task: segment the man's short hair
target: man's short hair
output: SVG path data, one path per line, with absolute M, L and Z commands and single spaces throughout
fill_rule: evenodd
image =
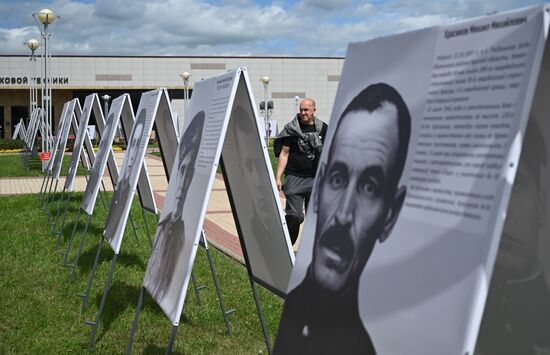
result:
M 336 128 L 336 133 L 344 117 L 351 112 L 364 111 L 372 112 L 382 107 L 383 102 L 387 102 L 396 106 L 398 114 L 398 138 L 399 140 L 397 154 L 397 160 L 395 163 L 395 174 L 391 174 L 396 178 L 392 183 L 393 187 L 397 186 L 403 171 L 406 159 L 411 131 L 411 118 L 409 110 L 404 100 L 397 90 L 391 86 L 385 83 L 377 83 L 368 86 L 352 99 L 343 112 Z

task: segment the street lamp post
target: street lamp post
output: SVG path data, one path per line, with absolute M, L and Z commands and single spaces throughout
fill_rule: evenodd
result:
M 265 76 L 260 79 L 264 87 L 264 111 L 263 109 L 264 116 L 264 120 L 265 136 L 266 144 L 268 144 L 269 140 L 269 131 L 270 133 L 269 124 L 269 117 L 268 110 L 269 112 L 268 94 L 269 84 L 271 79 L 267 76 Z
M 51 27 L 56 20 L 60 18 L 58 15 L 54 14 L 52 10 L 48 9 L 43 9 L 31 15 L 35 18 L 41 33 L 43 42 L 43 50 L 42 54 L 44 71 L 42 79 L 42 108 L 44 111 L 44 120 L 42 123 L 45 127 L 46 137 L 42 137 L 47 140 L 45 147 L 46 151 L 49 152 L 53 149 L 52 116 L 51 96 L 52 96 L 50 81 L 50 74 L 48 70 L 50 65 L 51 57 L 51 49 L 49 45 L 51 37 Z
M 184 120 L 186 117 L 189 98 L 189 79 L 191 75 L 188 71 L 184 72 L 179 76 L 183 79 L 184 85 Z M 178 117 L 178 131 L 181 132 L 183 124 L 183 122 L 179 116 Z
M 37 107 L 37 98 L 36 75 L 36 58 L 35 51 L 39 48 L 40 44 L 37 39 L 31 39 L 25 43 L 30 52 L 29 60 L 30 64 L 29 79 L 29 117 L 31 117 L 33 112 Z M 44 149 L 44 140 L 42 140 L 42 149 Z

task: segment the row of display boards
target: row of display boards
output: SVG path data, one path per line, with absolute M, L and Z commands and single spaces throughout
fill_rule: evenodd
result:
M 67 212 L 63 194 L 71 195 L 78 161 L 91 170 L 78 215 L 87 215 L 86 231 L 100 193 L 105 166 L 116 188 L 109 211 L 96 256 L 96 264 L 105 239 L 115 253 L 96 318 L 90 340 L 92 350 L 128 219 L 131 204 L 136 188 L 143 211 L 158 214 L 144 159 L 151 131 L 155 129 L 169 186 L 154 237 L 133 325 L 126 351 L 130 353 L 145 291 L 158 303 L 174 327 L 166 351 L 171 351 L 199 245 L 209 248 L 202 227 L 218 164 L 221 168 L 269 354 L 535 354 L 550 353 L 550 276 L 549 205 L 547 160 L 550 129 L 548 96 L 550 60 L 547 39 L 550 14 L 544 5 L 349 45 L 307 215 L 296 265 L 286 226 L 247 72 L 244 67 L 197 82 L 187 112 L 184 130 L 177 132 L 166 88 L 143 93 L 135 116 L 128 94 L 115 98 L 105 121 L 97 94 L 87 96 L 82 110 L 77 99 L 66 102 L 57 131 L 56 144 L 40 193 L 45 206 L 54 204 L 61 161 L 71 125 L 76 135 L 69 172 L 64 184 L 53 227 L 56 235 L 58 222 L 63 226 Z M 255 283 L 286 299 L 275 345 L 272 349 L 263 320 Z M 128 144 L 120 173 L 113 156 L 112 141 L 120 123 Z M 85 129 L 93 112 L 100 134 L 99 149 L 95 155 Z M 32 114 L 30 127 L 18 130 L 26 137 L 35 133 Z M 94 264 L 82 302 L 85 306 L 95 270 Z M 224 321 L 231 311 L 226 311 L 216 282 Z M 83 243 L 81 236 L 78 255 L 71 265 L 74 273 Z M 74 229 L 65 254 L 65 263 L 75 235 Z

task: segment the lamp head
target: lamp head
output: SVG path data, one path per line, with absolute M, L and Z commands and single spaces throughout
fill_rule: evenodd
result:
M 191 75 L 189 72 L 182 72 L 184 73 L 180 74 L 180 77 L 185 81 L 187 81 Z
M 41 23 L 46 26 L 54 22 L 56 17 L 53 11 L 49 9 L 43 9 L 38 12 L 38 18 L 40 22 Z
M 40 44 L 37 39 L 29 39 L 26 44 L 29 49 L 34 52 L 35 50 L 39 48 Z
M 260 79 L 260 81 L 264 84 L 262 85 L 267 86 L 269 83 L 271 79 L 267 76 L 265 76 Z

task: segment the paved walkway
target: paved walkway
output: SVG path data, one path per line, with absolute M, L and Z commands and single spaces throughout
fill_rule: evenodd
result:
M 208 240 L 212 245 L 238 260 L 244 262 L 243 256 L 236 230 L 226 190 L 222 176 L 218 174 L 216 177 L 207 210 L 204 226 L 205 233 Z M 148 154 L 145 159 L 151 182 L 158 208 L 162 208 L 168 185 L 161 158 Z M 41 177 L 20 177 L 18 178 L 0 178 L 0 195 L 11 195 L 33 193 L 39 193 L 43 178 Z M 74 191 L 84 191 L 86 186 L 86 181 L 84 176 L 77 176 L 74 186 Z M 115 152 L 115 157 L 119 166 L 122 166 L 123 156 L 124 152 Z M 104 180 L 107 190 L 112 191 L 112 186 L 107 174 Z M 62 177 L 58 184 L 58 190 L 61 190 L 66 178 Z M 283 202 L 284 207 L 284 198 L 282 198 Z

